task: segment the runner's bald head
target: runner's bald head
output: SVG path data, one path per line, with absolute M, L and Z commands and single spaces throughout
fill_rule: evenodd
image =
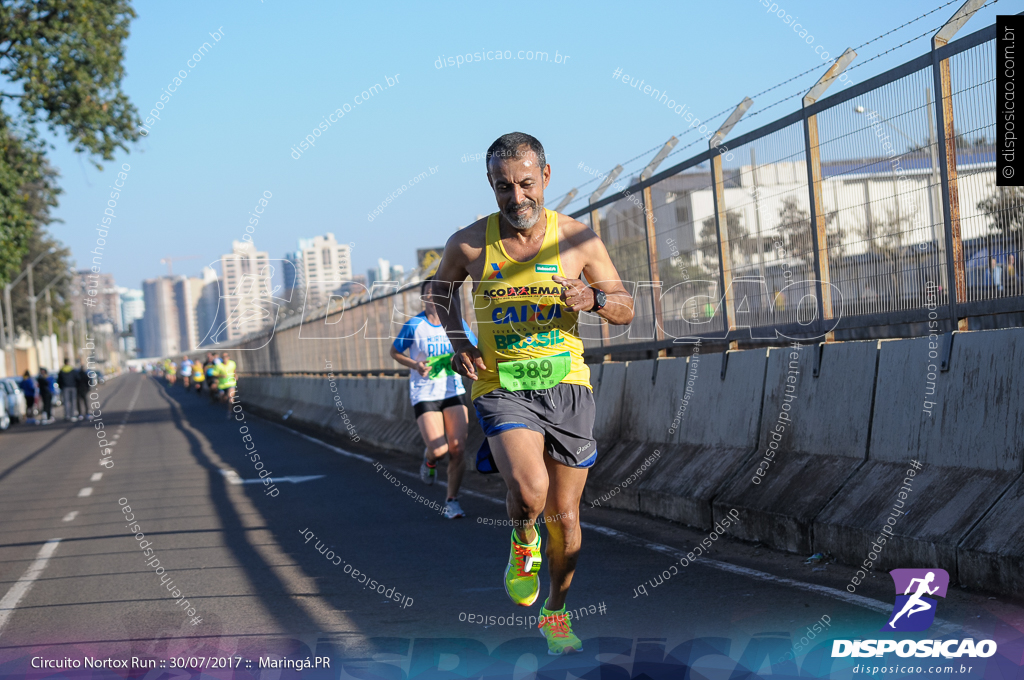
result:
M 546 163 L 543 146 L 537 139 L 524 133 L 514 132 L 499 137 L 487 150 L 487 178 L 495 194 L 499 209 L 508 224 L 515 229 L 522 231 L 532 228 L 544 215 L 544 190 L 550 178 L 551 169 Z
M 536 157 L 539 168 L 542 172 L 547 163 L 543 146 L 540 141 L 531 135 L 519 132 L 512 132 L 501 136 L 491 144 L 486 153 L 485 159 L 489 173 L 491 158 L 501 159 L 523 158 L 527 150 L 532 151 Z

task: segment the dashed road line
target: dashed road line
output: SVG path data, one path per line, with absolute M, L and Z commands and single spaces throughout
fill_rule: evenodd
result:
M 93 482 L 100 481 L 104 473 L 100 472 L 96 472 L 95 474 L 94 472 L 89 480 Z
M 46 542 L 40 549 L 34 561 L 27 570 L 0 601 L 0 634 L 20 601 L 31 589 L 35 581 L 43 572 L 62 539 L 54 538 Z
M 72 521 L 76 518 L 80 511 L 72 511 L 66 514 L 62 519 L 63 522 L 68 522 Z
M 84 487 L 78 492 L 77 497 L 86 497 L 90 496 L 93 492 L 93 487 Z

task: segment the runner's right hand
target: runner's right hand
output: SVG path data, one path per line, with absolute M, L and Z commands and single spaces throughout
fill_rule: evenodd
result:
M 428 377 L 430 370 L 430 368 L 425 361 L 417 361 L 415 370 L 423 377 Z
M 477 347 L 470 344 L 463 348 L 455 351 L 452 360 L 452 368 L 456 373 L 474 380 L 478 380 L 477 370 L 483 371 L 487 368 L 481 353 Z

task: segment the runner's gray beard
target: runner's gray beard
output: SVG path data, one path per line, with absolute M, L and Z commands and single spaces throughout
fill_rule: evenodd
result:
M 538 222 L 542 213 L 542 206 L 531 200 L 523 202 L 532 206 L 532 218 L 527 221 L 514 215 L 516 209 L 524 204 L 511 204 L 505 207 L 505 216 L 511 226 L 516 229 L 522 231 L 528 230 Z

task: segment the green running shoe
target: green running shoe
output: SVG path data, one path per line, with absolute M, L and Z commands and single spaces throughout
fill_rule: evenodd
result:
M 542 563 L 542 559 L 540 550 L 541 540 L 538 531 L 534 545 L 521 545 L 516 539 L 515 529 L 513 531 L 511 541 L 511 551 L 508 565 L 505 572 L 505 590 L 514 603 L 521 606 L 530 606 L 534 604 L 538 596 L 540 587 L 538 574 Z
M 553 611 L 546 609 L 546 601 L 544 606 L 542 606 L 539 627 L 543 636 L 546 638 L 550 655 L 560 655 L 582 651 L 582 642 L 573 632 L 571 628 L 571 617 L 566 614 L 564 604 L 561 610 Z
M 421 481 L 428 485 L 433 485 L 436 478 L 436 464 L 433 466 L 427 464 L 426 460 L 421 461 L 420 473 Z

